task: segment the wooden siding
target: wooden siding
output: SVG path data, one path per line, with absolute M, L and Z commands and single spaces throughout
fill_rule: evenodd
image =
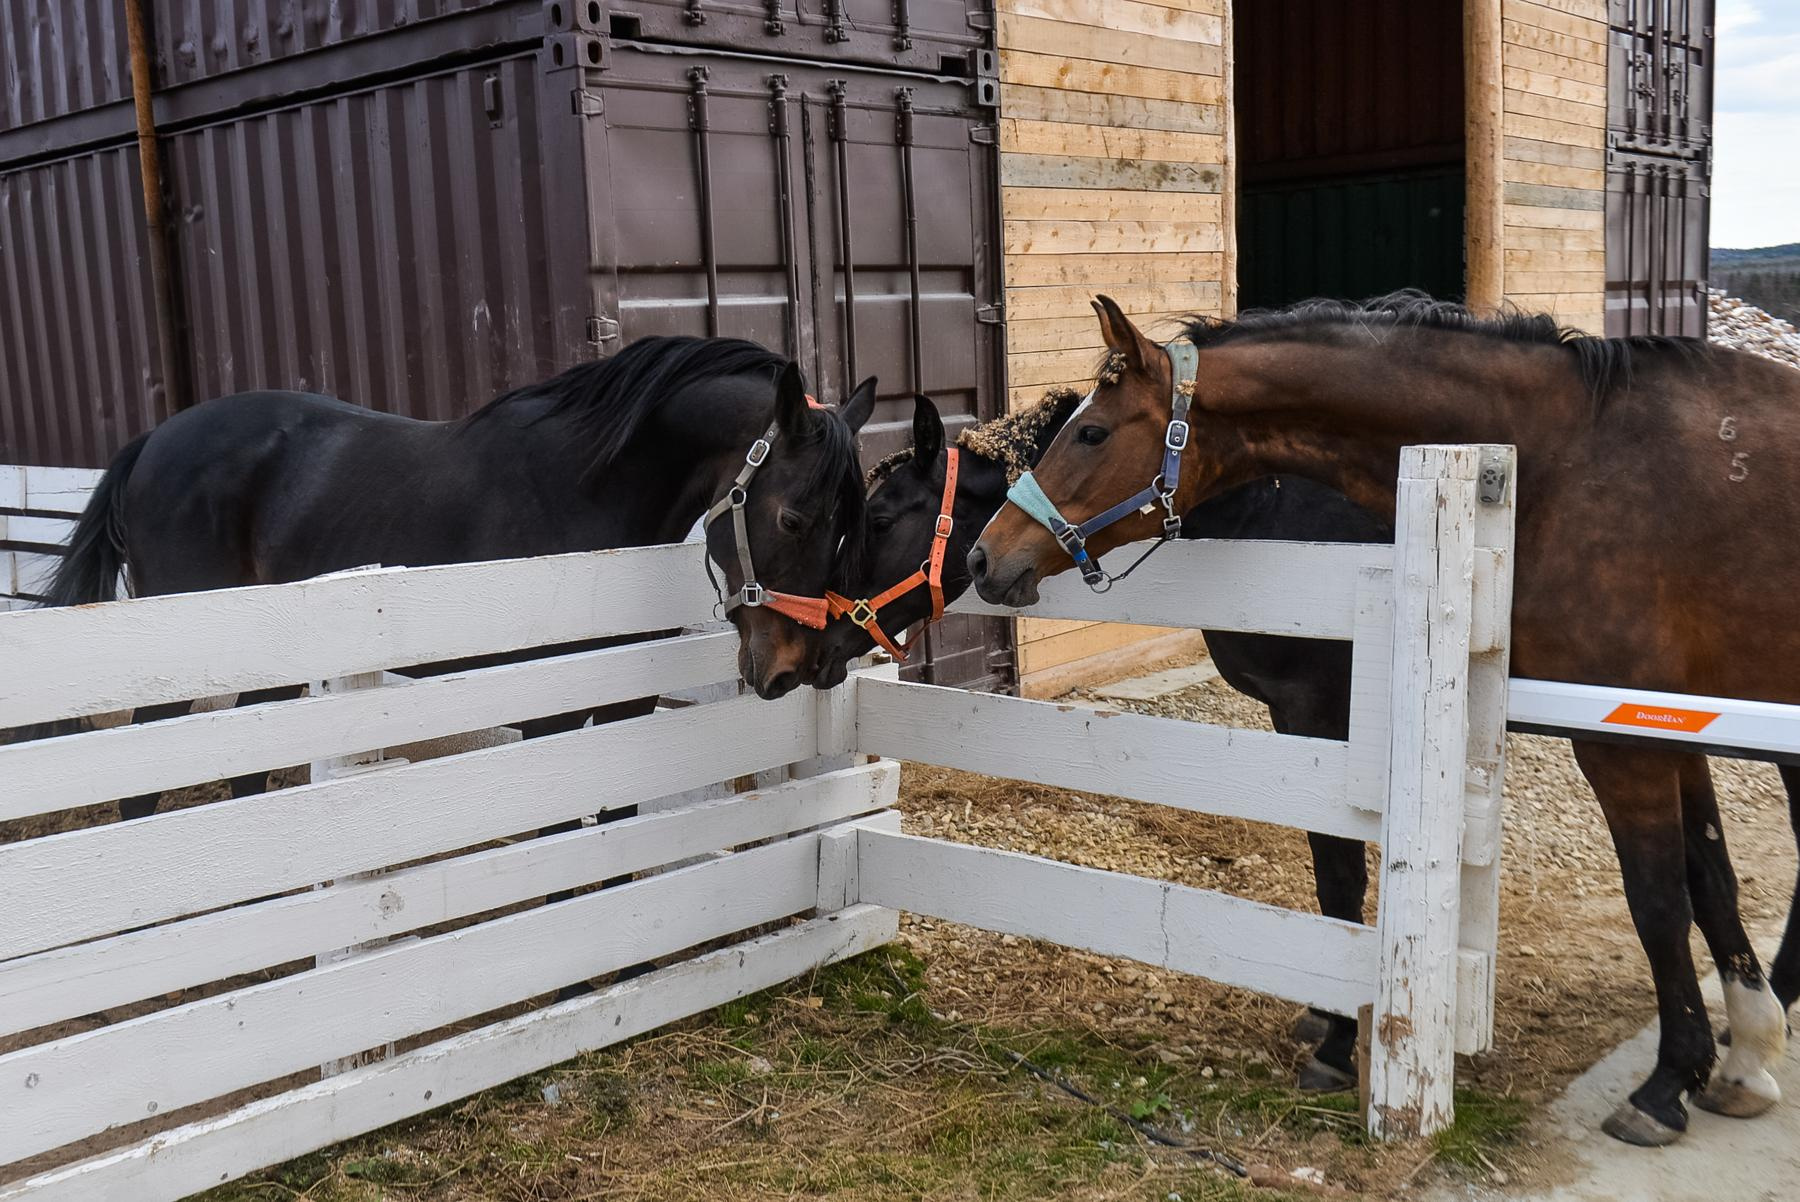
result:
M 1088 301 L 1105 291 L 1148 329 L 1174 314 L 1223 312 L 1227 280 L 1234 278 L 1226 63 L 1228 0 L 997 0 L 1002 90 L 1000 134 L 1010 404 L 1032 403 L 1055 385 L 1087 388 L 1103 347 Z M 1095 672 L 1176 648 L 1160 627 L 1019 619 L 1016 632 L 1021 688 L 1028 694 L 1076 683 L 1089 663 Z
M 1596 333 L 1603 332 L 1605 275 L 1604 186 L 1607 39 L 1606 0 L 1499 0 L 1501 15 L 1503 280 L 1505 297 L 1523 309 L 1549 311 L 1566 323 Z

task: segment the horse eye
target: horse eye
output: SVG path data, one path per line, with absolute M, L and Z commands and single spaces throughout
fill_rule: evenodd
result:
M 799 534 L 805 529 L 805 523 L 802 517 L 790 510 L 784 509 L 778 514 L 778 524 L 781 530 L 789 534 Z
M 1090 446 L 1097 445 L 1106 440 L 1110 433 L 1106 428 L 1093 425 L 1084 425 L 1077 431 L 1077 439 L 1081 444 Z
M 895 524 L 893 517 L 886 515 L 879 515 L 872 518 L 870 524 L 871 532 L 879 534 L 884 534 L 890 532 Z

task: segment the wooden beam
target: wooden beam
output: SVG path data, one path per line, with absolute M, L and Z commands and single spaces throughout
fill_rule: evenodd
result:
M 1478 311 L 1496 311 L 1506 295 L 1502 211 L 1504 170 L 1503 147 L 1501 0 L 1464 0 L 1465 116 L 1465 206 L 1466 304 Z

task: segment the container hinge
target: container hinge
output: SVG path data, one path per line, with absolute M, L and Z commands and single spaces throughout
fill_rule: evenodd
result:
M 985 125 L 978 125 L 969 128 L 969 138 L 972 143 L 984 145 L 997 145 L 997 126 Z
M 893 19 L 895 28 L 894 49 L 901 51 L 912 50 L 914 45 L 910 30 L 910 0 L 894 0 L 893 11 Z
M 846 141 L 848 135 L 847 122 L 847 80 L 829 80 L 827 86 L 827 92 L 829 99 L 829 122 L 828 131 L 830 139 L 834 142 Z
M 599 345 L 618 339 L 621 332 L 619 322 L 603 315 L 588 316 L 587 323 L 587 339 L 590 344 Z
M 995 20 L 991 7 L 987 5 L 981 5 L 967 10 L 967 25 L 972 29 L 983 31 L 992 31 L 995 27 Z
M 782 0 L 765 0 L 766 17 L 764 23 L 765 32 L 770 36 L 777 37 L 782 36 L 786 33 L 786 28 L 782 13 Z
M 489 121 L 490 128 L 500 128 L 504 124 L 502 112 L 502 89 L 498 74 L 489 74 L 482 79 L 482 91 L 484 111 Z
M 689 124 L 691 129 L 697 132 L 706 132 L 710 127 L 708 100 L 708 87 L 709 69 L 704 66 L 696 66 L 689 69 L 688 74 L 690 89 L 688 104 Z
M 975 318 L 979 324 L 1004 324 L 1005 318 L 1004 304 L 998 303 L 990 303 L 978 306 L 975 310 Z
M 823 37 L 827 43 L 838 44 L 848 41 L 850 36 L 845 15 L 846 0 L 826 0 L 826 8 L 827 26 Z
M 914 145 L 914 122 L 913 89 L 909 87 L 901 87 L 895 90 L 897 94 L 896 129 L 896 140 L 899 145 L 909 147 Z
M 770 93 L 770 133 L 778 138 L 785 138 L 790 134 L 789 121 L 788 96 L 789 76 L 784 73 L 773 73 L 768 78 Z
M 707 15 L 702 9 L 702 0 L 687 0 L 686 9 L 684 16 L 684 20 L 687 25 L 694 26 L 704 25 L 707 21 Z
M 572 92 L 572 109 L 576 116 L 595 117 L 604 116 L 604 93 L 577 89 Z

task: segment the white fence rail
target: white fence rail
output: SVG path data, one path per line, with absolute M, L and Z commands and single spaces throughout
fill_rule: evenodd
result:
M 0 615 L 0 728 L 35 724 L 280 685 L 330 681 L 310 697 L 0 744 L 0 1029 L 0 1167 L 0 1198 L 172 1199 L 769 985 L 893 937 L 893 911 L 849 902 L 840 840 L 820 832 L 881 817 L 898 792 L 897 764 L 851 762 L 847 696 L 800 691 L 772 704 L 735 693 L 734 633 L 707 631 L 416 680 L 391 674 L 414 665 L 667 630 L 711 618 L 700 547 L 675 546 L 443 568 L 359 571 L 296 584 Z M 382 749 L 677 691 L 691 702 L 627 720 L 426 759 L 381 758 Z M 233 776 L 312 764 L 315 778 L 231 801 L 218 783 Z M 562 986 L 669 957 L 679 961 L 585 999 L 541 1005 Z M 163 812 L 131 822 L 96 821 L 78 808 L 168 789 Z M 527 1002 L 538 1009 L 455 1036 L 445 1029 Z M 545 838 L 537 830 L 595 815 L 602 821 Z M 387 1044 L 394 1049 L 374 1064 L 356 1058 Z M 752 777 L 779 782 L 747 791 L 736 785 Z M 724 939 L 730 950 L 685 958 Z
M 28 607 L 46 594 L 78 516 L 103 473 L 97 470 L 0 465 L 0 612 Z

